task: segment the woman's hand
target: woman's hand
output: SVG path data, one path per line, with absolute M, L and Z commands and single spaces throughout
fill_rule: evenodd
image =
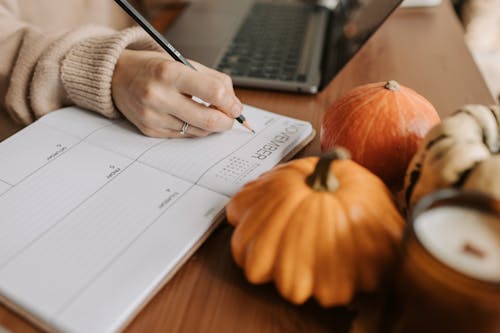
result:
M 241 114 L 242 104 L 235 95 L 231 80 L 228 76 L 191 61 L 198 71 L 175 61 L 167 55 L 158 52 L 125 50 L 120 57 L 116 66 L 112 82 L 112 93 L 115 104 L 125 117 L 138 127 L 141 132 L 148 136 L 155 137 L 194 137 L 205 136 L 213 132 L 221 132 L 231 128 L 235 118 Z M 192 100 L 190 96 L 195 96 L 209 103 L 213 107 L 207 107 Z M 190 125 L 186 133 L 180 134 L 185 121 Z

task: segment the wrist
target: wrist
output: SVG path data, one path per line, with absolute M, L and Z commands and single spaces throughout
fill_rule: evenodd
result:
M 140 28 L 132 28 L 120 32 L 107 35 L 88 38 L 75 45 L 66 56 L 61 67 L 61 78 L 65 89 L 71 101 L 78 106 L 97 112 L 111 118 L 118 118 L 120 114 L 115 106 L 112 94 L 112 82 L 115 74 L 126 73 L 128 49 L 154 49 L 154 42 Z M 114 71 L 120 59 L 122 70 Z M 124 77 L 121 81 L 128 79 Z
M 131 68 L 130 64 L 133 51 L 132 50 L 124 49 L 121 53 L 117 60 L 112 77 L 111 84 L 111 92 L 113 101 L 116 106 L 116 100 L 119 89 L 122 89 L 124 82 L 128 82 L 127 73 L 130 72 Z

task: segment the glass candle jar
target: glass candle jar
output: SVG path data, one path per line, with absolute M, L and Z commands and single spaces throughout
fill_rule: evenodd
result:
M 403 244 L 403 249 L 395 296 L 390 303 L 393 320 L 389 330 L 393 332 L 471 332 L 477 333 L 500 332 L 500 202 L 481 194 L 454 190 L 443 190 L 424 198 L 415 208 L 410 216 Z

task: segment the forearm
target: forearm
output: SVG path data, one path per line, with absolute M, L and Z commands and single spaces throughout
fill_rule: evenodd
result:
M 118 33 L 105 27 L 88 26 L 69 31 L 49 35 L 19 20 L 15 15 L 15 8 L 10 8 L 0 1 L 0 108 L 5 108 L 18 123 L 27 124 L 46 113 L 66 105 L 75 104 L 101 113 L 111 117 L 118 115 L 111 98 L 111 80 L 115 64 L 123 48 L 152 49 L 159 49 L 141 30 L 131 29 Z
M 0 70 L 0 106 L 7 109 L 13 117 L 19 122 L 26 123 L 31 120 L 31 115 L 21 105 L 14 113 L 12 102 L 17 96 L 27 96 L 27 81 L 22 79 L 30 75 L 37 59 L 40 55 L 45 47 L 51 43 L 49 36 L 43 36 L 34 29 L 23 22 L 18 20 L 10 10 L 15 9 L 0 5 L 0 41 L 1 45 Z M 20 58 L 24 59 L 22 66 L 16 67 Z M 31 40 L 35 41 L 28 47 L 27 43 Z

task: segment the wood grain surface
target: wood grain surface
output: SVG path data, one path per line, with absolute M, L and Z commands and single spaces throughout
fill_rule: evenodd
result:
M 359 297 L 351 306 L 323 310 L 313 300 L 302 306 L 292 306 L 280 298 L 273 285 L 253 286 L 246 282 L 241 272 L 233 262 L 228 248 L 232 229 L 225 223 L 209 239 L 170 282 L 160 291 L 127 328 L 127 332 L 318 332 L 367 332 L 374 331 L 383 304 L 381 295 L 367 295 Z M 398 9 L 395 13 L 322 93 L 312 96 L 254 90 L 237 89 L 237 94 L 243 102 L 275 112 L 310 121 L 318 131 L 323 113 L 334 100 L 350 89 L 361 84 L 394 79 L 418 92 L 429 100 L 443 117 L 463 104 L 470 103 L 493 104 L 494 100 L 487 88 L 464 42 L 462 28 L 448 0 L 444 0 L 439 7 L 415 9 Z M 0 305 L 0 324 L 13 332 L 36 332 L 37 329 Z M 0 113 L 0 140 L 6 138 L 20 128 L 12 123 L 6 115 Z M 298 156 L 319 154 L 319 136 Z M 158 27 L 177 13 L 168 12 L 155 17 Z

